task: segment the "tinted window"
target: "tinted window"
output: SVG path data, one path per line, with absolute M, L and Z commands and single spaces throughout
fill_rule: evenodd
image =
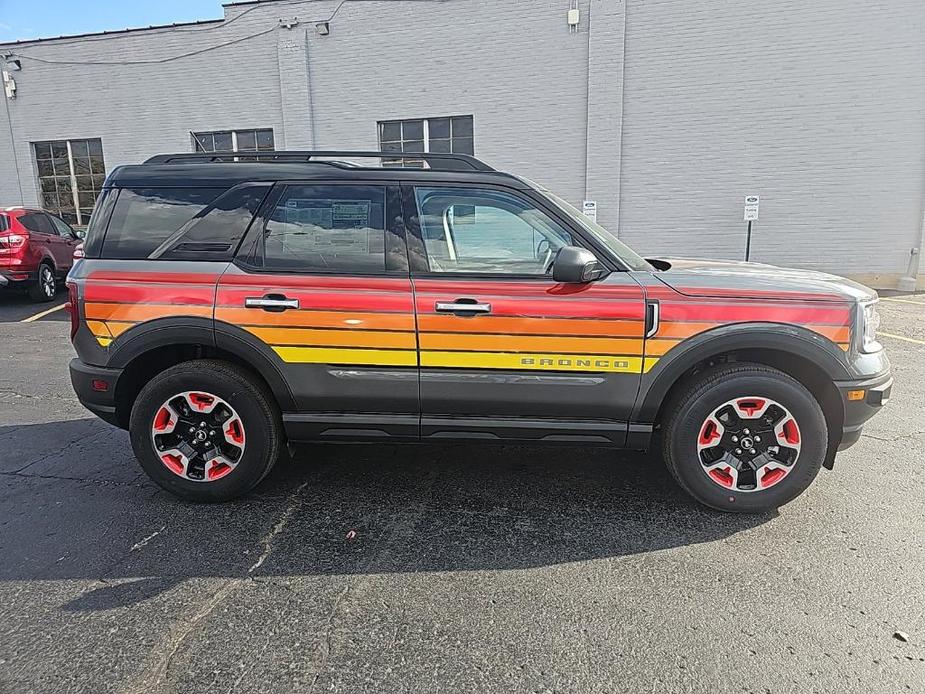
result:
M 165 241 L 152 256 L 167 259 L 192 259 L 229 260 L 246 232 L 260 205 L 270 188 L 270 184 L 257 184 L 237 187 L 220 196 L 209 206 L 203 209 L 195 219 Z
M 99 257 L 100 252 L 107 222 L 111 214 L 118 195 L 118 190 L 110 189 L 104 189 L 97 201 L 89 221 L 84 242 L 84 251 L 87 257 Z
M 4 231 L 8 230 L 9 226 L 7 218 L 5 215 L 0 214 L 0 231 Z
M 48 217 L 57 231 L 61 236 L 68 237 L 73 237 L 73 231 L 70 226 L 61 220 L 53 216 L 48 215 Z
M 382 186 L 341 185 L 337 186 L 316 185 L 312 186 L 289 186 L 283 193 L 271 212 L 264 235 L 264 265 L 268 268 L 329 272 L 384 273 L 386 269 L 385 236 L 385 209 L 386 189 Z
M 563 227 L 529 201 L 513 194 L 492 190 L 440 188 L 415 188 L 421 229 L 430 269 L 434 272 L 445 272 L 538 275 L 548 275 L 555 257 L 561 247 L 574 244 L 572 237 Z
M 138 259 L 146 258 L 168 238 L 191 220 L 224 191 L 216 188 L 149 188 L 145 189 L 124 189 L 120 190 L 105 237 L 101 256 L 105 258 Z
M 28 230 L 37 233 L 57 235 L 48 218 L 42 213 L 31 212 L 22 214 L 19 219 L 21 224 Z

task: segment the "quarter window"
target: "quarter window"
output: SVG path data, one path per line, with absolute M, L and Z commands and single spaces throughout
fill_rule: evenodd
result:
M 551 273 L 552 263 L 561 247 L 573 244 L 572 236 L 558 223 L 529 201 L 509 193 L 489 189 L 415 188 L 415 194 L 421 231 L 431 272 L 437 272 L 542 276 Z
M 474 154 L 473 119 L 472 115 L 389 121 L 378 122 L 380 151 L 402 153 L 418 153 L 422 152 Z M 383 166 L 398 166 L 424 168 L 423 160 L 412 157 L 400 157 L 393 159 L 383 159 Z
M 33 148 L 39 180 L 43 208 L 74 225 L 84 226 L 88 224 L 96 200 L 102 189 L 106 174 L 101 139 L 91 139 L 33 142 Z
M 274 147 L 274 134 L 272 129 L 247 129 L 245 130 L 238 130 L 203 132 L 193 133 L 193 144 L 195 152 L 241 152 L 272 151 Z
M 382 186 L 336 185 L 288 186 L 272 209 L 264 234 L 263 262 L 266 268 L 314 272 L 340 272 L 364 274 L 380 274 L 386 272 L 386 225 L 385 221 L 386 189 Z

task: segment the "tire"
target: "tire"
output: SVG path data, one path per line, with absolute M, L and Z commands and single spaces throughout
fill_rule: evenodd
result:
M 132 408 L 129 425 L 130 437 L 135 454 L 147 475 L 164 489 L 181 498 L 199 502 L 223 502 L 242 496 L 254 488 L 264 479 L 278 459 L 282 442 L 281 418 L 272 396 L 264 384 L 245 370 L 223 361 L 213 360 L 195 360 L 176 365 L 155 376 L 142 388 Z
M 828 442 L 826 421 L 819 403 L 803 385 L 779 370 L 756 364 L 740 363 L 709 368 L 685 384 L 669 403 L 663 434 L 663 454 L 667 467 L 681 487 L 702 504 L 724 512 L 765 513 L 786 504 L 801 494 L 814 480 L 825 458 Z M 750 446 L 743 452 L 742 441 Z
M 28 294 L 31 300 L 35 302 L 43 303 L 52 301 L 56 295 L 57 285 L 54 269 L 49 263 L 45 262 L 39 266 L 37 280 L 28 287 Z

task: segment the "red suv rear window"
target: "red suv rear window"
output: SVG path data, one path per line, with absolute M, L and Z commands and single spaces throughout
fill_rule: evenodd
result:
M 8 230 L 9 226 L 8 217 L 4 214 L 0 214 L 0 232 Z

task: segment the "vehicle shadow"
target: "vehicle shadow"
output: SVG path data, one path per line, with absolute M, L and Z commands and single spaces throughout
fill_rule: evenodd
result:
M 656 456 L 589 447 L 380 445 L 320 445 L 300 448 L 294 459 L 285 459 L 253 494 L 234 503 L 203 505 L 180 501 L 157 488 L 139 473 L 125 434 L 94 419 L 0 428 L 0 440 L 7 445 L 43 440 L 45 449 L 63 431 L 94 442 L 75 459 L 69 452 L 49 453 L 39 470 L 2 474 L 0 552 L 8 559 L 0 567 L 0 580 L 96 579 L 101 583 L 63 606 L 67 611 L 109 610 L 149 599 L 189 579 L 216 577 L 267 579 L 286 576 L 530 569 L 563 563 L 626 556 L 718 540 L 766 522 L 773 517 L 720 514 L 697 505 L 677 488 Z

